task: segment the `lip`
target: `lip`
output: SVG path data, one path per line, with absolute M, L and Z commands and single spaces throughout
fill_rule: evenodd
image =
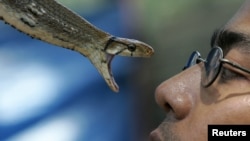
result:
M 150 133 L 150 141 L 163 141 L 162 138 L 162 137 L 158 129 L 155 130 Z

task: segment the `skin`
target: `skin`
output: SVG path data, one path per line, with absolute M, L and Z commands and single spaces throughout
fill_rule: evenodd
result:
M 208 87 L 201 86 L 202 74 L 204 71 L 204 63 L 200 63 L 189 68 L 159 85 L 156 90 L 155 94 L 156 102 L 166 113 L 166 118 L 158 128 L 151 132 L 150 137 L 152 141 L 207 141 L 207 125 L 212 124 L 250 124 L 250 115 L 249 111 L 250 107 L 250 74 L 241 71 L 231 66 L 224 64 L 222 68 L 230 71 L 229 75 L 222 76 L 222 70 L 220 73 L 214 83 Z M 229 31 L 240 33 L 250 36 L 250 1 L 247 0 L 235 15 L 223 28 Z M 250 60 L 249 50 L 242 50 L 242 46 L 249 48 L 249 44 L 234 44 L 224 57 L 229 60 L 237 63 L 246 68 L 250 69 L 249 59 Z M 232 74 L 238 74 L 233 77 L 228 77 Z

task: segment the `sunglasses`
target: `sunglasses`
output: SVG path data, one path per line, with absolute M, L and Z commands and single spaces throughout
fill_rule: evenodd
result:
M 222 64 L 227 64 L 240 70 L 245 72 L 250 73 L 250 70 L 239 65 L 224 58 L 222 49 L 221 48 L 216 46 L 217 47 L 212 48 L 208 55 L 206 59 L 202 59 L 200 54 L 198 51 L 194 51 L 189 58 L 189 59 L 184 68 L 182 69 L 184 70 L 192 66 L 201 62 L 205 63 L 204 64 L 205 72 L 203 73 L 203 77 L 202 82 L 201 82 L 204 87 L 209 87 L 216 79 L 219 74 L 222 67 Z

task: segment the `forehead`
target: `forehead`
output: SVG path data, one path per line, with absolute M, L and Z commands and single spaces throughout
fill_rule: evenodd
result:
M 214 42 L 211 44 L 212 46 L 216 44 L 222 48 L 224 50 L 229 50 L 232 48 L 241 46 L 248 47 L 249 49 L 250 33 L 250 0 L 246 0 L 240 8 L 236 13 L 229 21 L 226 25 L 221 28 L 214 39 Z
M 243 33 L 244 34 L 249 36 L 250 34 L 250 0 L 246 0 L 245 3 L 243 3 L 239 10 L 236 13 L 228 22 L 224 27 L 225 30 L 229 30 L 233 32 Z
M 225 26 L 225 29 L 230 29 L 231 31 L 238 32 L 244 32 L 249 34 L 250 32 L 250 26 L 249 28 L 250 22 L 250 0 L 246 0 L 239 9 L 236 13 L 229 21 Z
M 238 32 L 243 33 L 249 35 L 250 35 L 250 8 L 249 11 L 247 13 L 243 12 L 236 14 L 224 27 L 224 29 L 229 30 L 234 32 Z

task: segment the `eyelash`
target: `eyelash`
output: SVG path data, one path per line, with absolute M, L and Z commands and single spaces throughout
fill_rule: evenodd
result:
M 231 70 L 224 67 L 222 67 L 221 78 L 222 82 L 226 82 L 230 80 L 235 80 L 246 79 L 246 77 L 245 76 L 241 74 Z

